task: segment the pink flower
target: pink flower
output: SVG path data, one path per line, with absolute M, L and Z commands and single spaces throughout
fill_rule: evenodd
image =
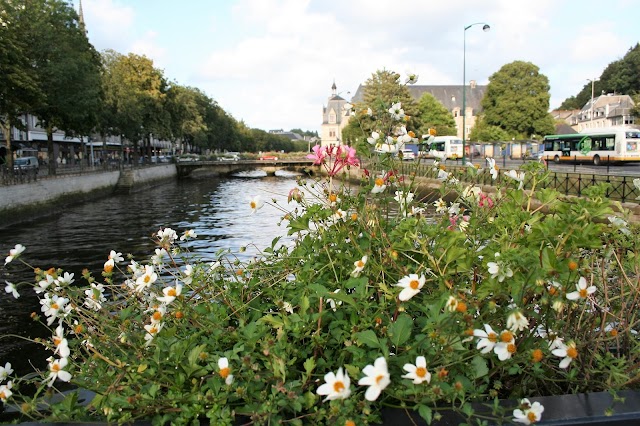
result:
M 315 145 L 311 150 L 315 153 L 313 154 L 309 154 L 306 158 L 314 160 L 314 165 L 319 165 L 324 163 L 326 158 L 327 153 L 326 152 L 326 147 L 323 147 L 319 145 Z
M 493 200 L 486 194 L 485 193 L 481 193 L 479 203 L 478 202 L 479 207 L 483 207 L 492 208 L 494 204 Z

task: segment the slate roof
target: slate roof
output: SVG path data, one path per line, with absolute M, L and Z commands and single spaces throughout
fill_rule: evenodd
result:
M 435 97 L 442 105 L 450 111 L 456 108 L 462 109 L 463 93 L 463 86 L 459 85 L 410 85 L 406 87 L 416 101 L 425 93 L 429 93 Z M 473 114 L 476 115 L 482 110 L 481 103 L 487 88 L 487 85 L 468 85 L 466 89 L 466 107 L 473 107 Z M 363 101 L 365 85 L 359 85 L 357 91 L 350 102 L 354 103 Z

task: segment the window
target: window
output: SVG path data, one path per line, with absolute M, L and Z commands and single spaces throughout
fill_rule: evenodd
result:
M 336 115 L 334 111 L 331 111 L 329 115 L 329 123 L 333 124 L 336 123 Z

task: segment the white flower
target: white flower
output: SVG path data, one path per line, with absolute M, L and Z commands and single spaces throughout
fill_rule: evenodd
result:
M 399 191 L 395 191 L 395 195 L 394 199 L 399 203 L 401 210 L 405 211 L 407 209 L 407 205 L 411 203 L 412 202 L 414 197 L 414 193 L 410 192 Z
M 283 304 L 283 309 L 287 312 L 291 314 L 295 313 L 294 312 L 294 309 L 292 304 L 290 302 L 284 301 Z
M 608 219 L 613 227 L 617 228 L 619 231 L 626 235 L 631 235 L 631 233 L 629 229 L 628 228 L 628 223 L 623 219 L 619 217 L 615 216 L 608 216 Z
M 440 199 L 434 202 L 433 204 L 436 209 L 436 213 L 443 213 L 447 211 L 447 205 L 445 201 L 441 198 Z
M 163 248 L 157 248 L 155 249 L 155 253 L 151 258 L 151 260 L 152 264 L 157 265 L 162 265 L 164 262 L 164 258 L 168 256 L 168 252 Z
M 404 277 L 395 286 L 403 288 L 398 297 L 400 301 L 405 301 L 409 300 L 417 294 L 418 294 L 425 283 L 425 279 L 424 275 L 419 276 L 416 274 L 411 274 Z
M 136 283 L 135 292 L 141 292 L 145 289 L 150 287 L 157 279 L 158 277 L 154 270 L 154 267 L 151 265 L 145 265 L 145 269 L 143 274 L 136 279 Z
M 167 246 L 173 244 L 177 238 L 177 234 L 173 229 L 169 228 L 165 228 L 163 229 L 158 231 L 157 233 L 157 237 L 159 240 L 161 246 Z
M 317 390 L 317 395 L 326 395 L 326 397 L 323 401 L 348 398 L 351 392 L 350 385 L 350 378 L 348 377 L 348 373 L 344 373 L 341 366 L 336 373 L 330 372 L 324 375 L 325 383 L 320 386 Z
M 71 306 L 66 306 L 69 300 L 65 298 L 54 295 L 51 297 L 48 293 L 45 294 L 45 298 L 40 300 L 41 310 L 48 319 L 47 322 L 48 325 L 52 325 L 54 321 L 58 316 L 63 317 L 67 315 L 71 310 Z
M 218 360 L 219 373 L 222 378 L 225 379 L 225 383 L 228 385 L 231 385 L 233 381 L 234 377 L 230 372 L 229 363 L 227 357 L 223 357 Z
M 71 284 L 75 281 L 73 277 L 74 277 L 74 273 L 72 273 L 64 272 L 63 276 L 62 277 L 58 277 L 55 281 L 56 282 L 58 286 L 70 285 Z
M 505 175 L 519 182 L 519 184 L 518 189 L 522 189 L 524 184 L 525 172 L 518 172 L 514 170 L 510 170 L 510 171 L 505 173 Z
M 368 106 L 366 113 L 368 116 L 372 116 L 373 114 L 373 112 L 371 108 L 369 107 Z
M 380 357 L 375 360 L 374 365 L 366 365 L 362 371 L 366 376 L 359 380 L 358 385 L 370 386 L 365 393 L 365 399 L 369 401 L 375 401 L 383 390 L 390 384 L 390 376 L 388 370 L 386 361 L 384 357 Z
M 181 237 L 180 238 L 181 241 L 183 241 L 190 238 L 196 238 L 197 236 L 196 232 L 194 230 L 190 229 L 190 230 L 185 231 Z
M 449 178 L 450 174 L 444 170 L 440 169 L 438 169 L 438 174 L 437 179 L 442 181 L 446 181 Z
M 401 107 L 401 102 L 397 102 L 397 103 L 392 104 L 391 108 L 388 111 L 391 115 L 394 120 L 399 120 L 403 119 L 405 115 L 404 111 Z
M 571 300 L 584 299 L 590 295 L 596 292 L 597 288 L 593 285 L 587 287 L 587 280 L 583 277 L 581 277 L 576 285 L 577 290 L 566 295 L 567 299 Z
M 145 337 L 144 337 L 146 341 L 145 346 L 149 345 L 157 334 L 160 332 L 164 325 L 164 323 L 160 322 L 156 323 L 152 322 L 151 324 L 146 324 L 144 327 L 146 331 Z
M 104 284 L 99 284 L 91 283 L 89 288 L 84 291 L 86 298 L 84 304 L 88 309 L 92 309 L 96 311 L 100 310 L 102 307 L 102 303 L 106 301 L 106 297 L 104 295 Z
M 368 255 L 363 255 L 362 258 L 354 262 L 355 269 L 354 267 L 354 269 L 351 273 L 352 276 L 357 277 L 364 268 L 366 264 L 368 259 Z
M 6 258 L 5 261 L 5 266 L 11 262 L 21 254 L 26 248 L 26 247 L 20 244 L 16 244 L 13 249 L 10 249 L 9 254 Z
M 336 302 L 334 299 L 329 298 L 325 301 L 330 304 L 331 309 L 335 312 L 337 308 L 337 305 L 342 305 L 343 302 L 341 301 Z M 333 293 L 335 294 L 341 291 L 339 290 L 341 289 L 336 289 Z
M 528 319 L 519 311 L 515 311 L 508 316 L 507 323 L 507 328 L 514 332 L 521 331 L 527 329 L 529 325 Z
M 377 132 L 373 131 L 371 134 L 371 136 L 367 138 L 367 142 L 372 145 L 374 145 L 378 143 L 380 136 L 381 135 Z
M 495 159 L 488 157 L 486 159 L 488 163 L 488 168 L 492 178 L 492 181 L 496 179 L 498 175 L 498 168 L 496 165 Z
M 58 360 L 54 360 L 52 356 L 47 359 L 49 362 L 49 371 L 50 371 L 48 379 L 49 381 L 48 386 L 51 387 L 57 378 L 58 379 L 64 382 L 69 382 L 73 376 L 68 372 L 64 370 L 68 363 L 68 358 L 64 357 Z
M 386 188 L 386 185 L 384 180 L 383 177 L 379 177 L 375 179 L 374 185 L 371 191 L 374 194 L 383 192 Z
M 474 332 L 474 336 L 480 338 L 477 344 L 477 348 L 478 350 L 482 349 L 481 353 L 485 354 L 491 352 L 494 348 L 498 341 L 498 336 L 489 324 L 484 325 L 485 330 L 475 329 Z
M 124 261 L 124 259 L 121 252 L 117 252 L 113 250 L 111 250 L 109 255 L 108 258 L 109 259 L 114 261 L 115 263 Z
M 520 401 L 520 408 L 514 410 L 513 413 L 514 418 L 513 421 L 517 423 L 522 423 L 526 425 L 529 425 L 540 421 L 544 408 L 539 402 L 534 402 L 532 405 L 526 397 Z
M 574 359 L 579 355 L 574 342 L 569 342 L 568 344 L 558 343 L 556 349 L 552 350 L 552 354 L 559 357 L 563 358 L 559 365 L 559 368 L 566 369 Z
M 12 294 L 15 299 L 17 299 L 21 296 L 20 295 L 17 290 L 17 286 L 15 284 L 5 280 L 6 285 L 5 290 L 6 293 L 11 294 Z
M 192 265 L 186 265 L 184 270 L 183 272 L 184 278 L 183 276 L 182 280 L 186 285 L 190 285 L 192 283 L 194 270 Z
M 12 374 L 14 370 L 12 368 L 11 363 L 7 362 L 4 367 L 0 366 L 0 383 L 8 378 L 8 376 Z
M 513 276 L 513 272 L 510 268 L 503 265 L 502 262 L 487 262 L 488 271 L 492 278 L 496 278 L 499 282 L 503 282 L 506 278 L 510 278 Z
M 418 75 L 414 73 L 408 73 L 408 74 L 405 80 L 405 84 L 415 84 L 418 80 Z
M 402 378 L 412 379 L 414 384 L 420 384 L 426 381 L 428 384 L 431 378 L 431 373 L 428 372 L 426 366 L 426 360 L 424 356 L 418 356 L 416 359 L 416 363 L 415 365 L 408 363 L 403 366 L 403 369 L 409 373 L 402 376 Z
M 67 340 L 64 336 L 62 324 L 59 324 L 55 331 L 55 333 L 52 337 L 53 342 L 55 347 L 54 354 L 58 354 L 62 358 L 66 358 L 70 355 L 70 351 Z
M 12 382 L 10 381 L 5 385 L 1 385 L 0 388 L 0 400 L 4 403 L 6 403 L 13 393 L 10 389 L 12 388 Z
M 49 286 L 55 282 L 55 280 L 52 275 L 48 274 L 46 274 L 44 279 L 39 281 L 35 287 L 34 286 L 34 291 L 38 294 L 40 294 L 47 290 Z
M 175 287 L 169 286 L 162 289 L 164 296 L 162 297 L 157 297 L 157 300 L 167 305 L 173 302 L 181 293 L 182 289 L 182 285 L 177 282 L 176 283 Z
M 250 199 L 249 204 L 252 211 L 251 213 L 254 214 L 260 209 L 264 206 L 264 202 L 259 195 Z
M 508 330 L 504 330 L 500 335 L 499 341 L 494 348 L 494 352 L 498 357 L 500 361 L 504 361 L 511 358 L 514 353 L 516 352 L 517 348 L 515 344 L 515 339 L 512 333 Z
M 455 216 L 455 215 L 459 215 L 461 211 L 460 204 L 461 203 L 455 202 L 453 204 L 452 202 L 448 209 L 449 214 Z

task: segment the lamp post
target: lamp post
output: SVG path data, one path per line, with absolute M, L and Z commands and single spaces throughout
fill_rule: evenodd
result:
M 465 165 L 466 163 L 465 155 L 466 153 L 466 31 L 473 26 L 478 25 L 482 25 L 482 28 L 485 32 L 490 30 L 490 26 L 488 24 L 481 22 L 477 22 L 464 27 L 463 38 L 463 88 L 462 111 L 462 118 L 463 116 L 462 125 L 462 164 Z
M 590 81 L 592 86 L 591 100 L 590 105 L 590 122 L 591 122 L 590 126 L 592 129 L 593 125 L 593 119 L 594 99 L 594 83 L 599 79 L 593 78 L 595 79 L 587 79 L 587 81 Z

